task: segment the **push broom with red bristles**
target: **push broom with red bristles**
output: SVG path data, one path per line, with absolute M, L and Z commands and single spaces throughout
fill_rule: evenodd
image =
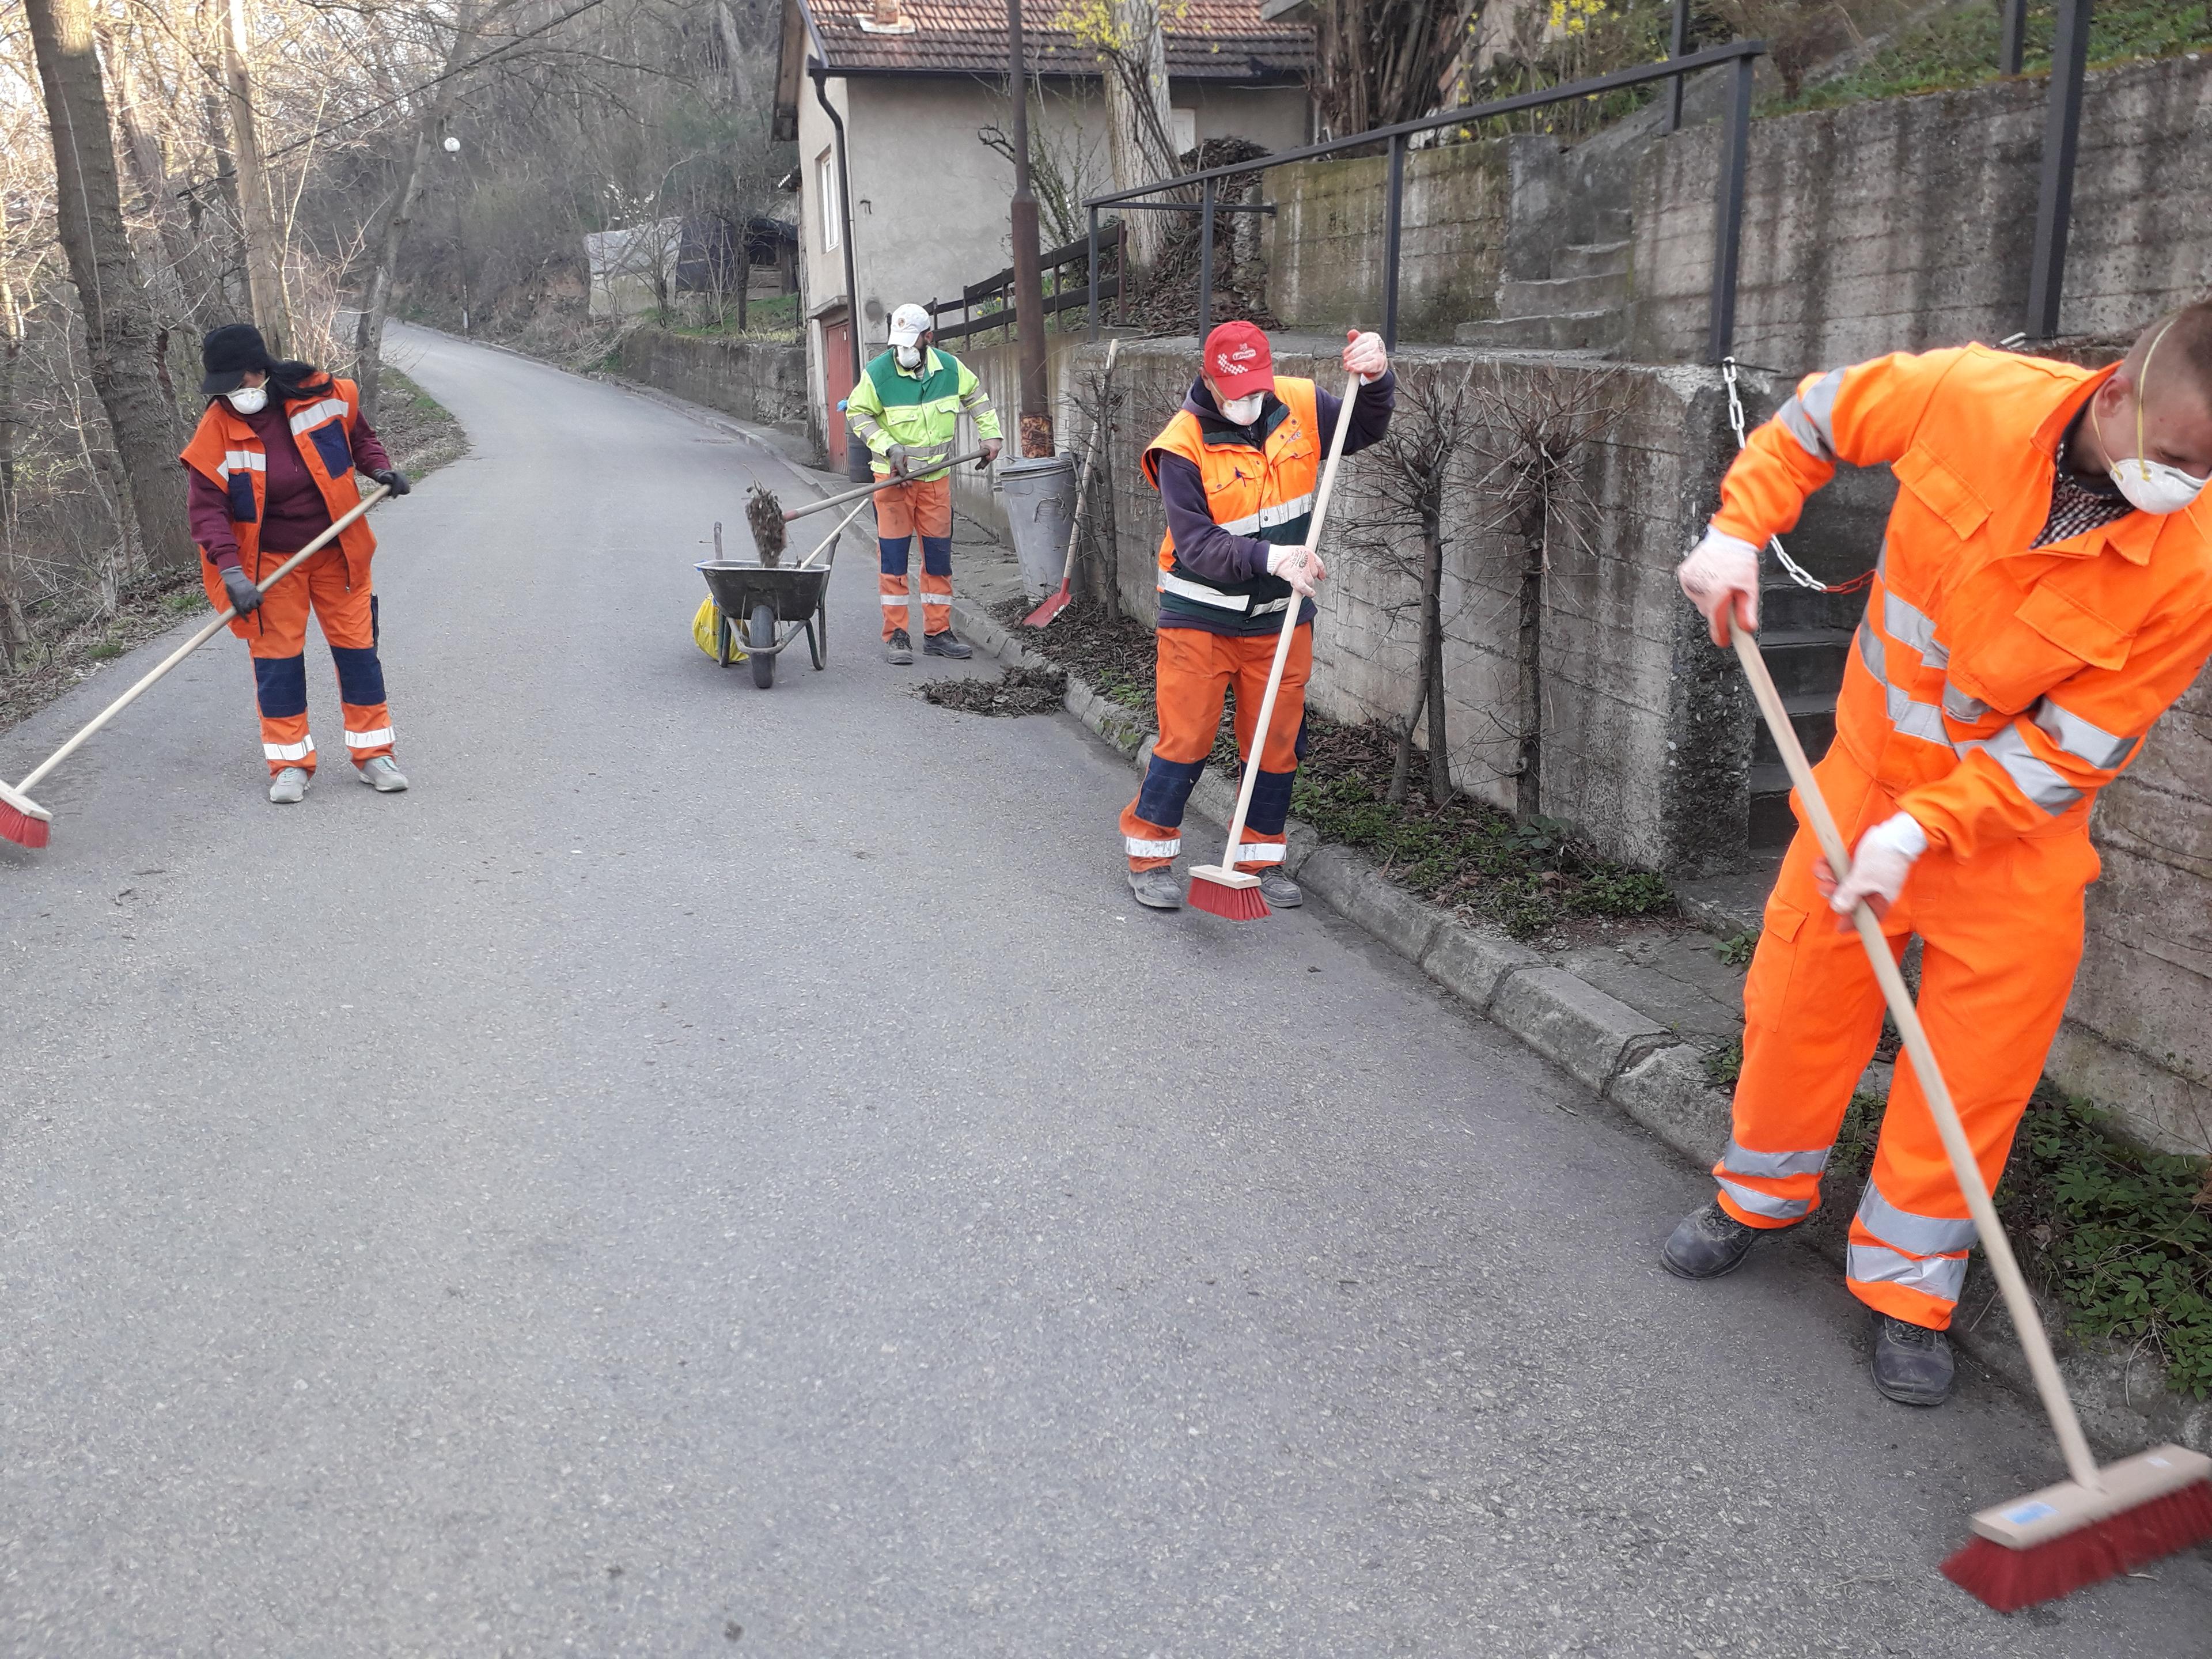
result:
M 2212 1458 L 2175 1445 L 2162 1445 L 2100 1469 L 2096 1464 L 2056 1363 L 2045 1328 L 1982 1181 L 1975 1158 L 1913 1003 L 1871 908 L 1861 902 L 1852 917 L 1887 1002 L 2057 1437 L 2070 1479 L 1972 1516 L 1973 1539 L 1941 1565 L 1945 1577 L 1996 1609 L 2006 1612 L 2055 1599 L 2212 1538 Z M 1734 645 L 1825 856 L 1839 880 L 1850 867 L 1844 845 L 1751 634 L 1732 626 Z
M 235 617 L 235 608 L 227 608 L 101 712 L 13 788 L 0 782 L 0 837 L 33 850 L 49 845 L 52 815 L 31 799 L 29 793 L 64 760 L 137 699 Z M 264 593 L 319 550 L 388 493 L 387 486 L 379 485 L 364 493 L 360 501 L 274 571 L 260 586 Z
M 1272 914 L 1259 890 L 1258 878 L 1236 869 L 1236 854 L 1242 838 L 1280 683 L 1303 606 L 1303 597 L 1294 591 L 1286 603 L 1268 680 L 1255 725 L 1223 860 L 1218 866 L 1193 866 L 1188 902 L 1194 907 L 1233 921 L 1263 919 Z M 1310 556 L 1319 544 L 1360 380 L 1357 374 L 1351 375 L 1340 409 L 1302 555 Z

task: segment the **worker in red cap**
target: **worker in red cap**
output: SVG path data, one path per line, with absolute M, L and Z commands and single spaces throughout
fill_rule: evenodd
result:
M 1168 526 L 1158 553 L 1156 696 L 1159 732 L 1139 793 L 1121 816 L 1131 887 L 1139 903 L 1159 910 L 1182 908 L 1182 887 L 1172 873 L 1186 802 L 1215 743 L 1226 690 L 1234 684 L 1239 757 L 1252 764 L 1253 732 L 1286 605 L 1302 608 L 1259 766 L 1242 844 L 1231 850 L 1235 868 L 1255 875 L 1271 908 L 1299 905 L 1303 894 L 1281 867 L 1291 787 L 1303 744 L 1304 690 L 1312 662 L 1313 592 L 1327 573 L 1319 556 L 1305 552 L 1320 471 L 1341 402 L 1309 380 L 1275 375 L 1267 334 L 1247 321 L 1217 326 L 1205 341 L 1200 370 L 1181 409 L 1141 456 L 1143 473 L 1160 493 Z M 1350 331 L 1342 365 L 1361 380 L 1344 448 L 1357 452 L 1383 437 L 1394 407 L 1395 383 L 1380 336 Z

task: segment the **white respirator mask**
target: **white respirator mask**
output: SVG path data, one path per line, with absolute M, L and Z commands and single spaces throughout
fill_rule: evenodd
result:
M 909 369 L 916 368 L 921 364 L 923 358 L 922 349 L 919 343 L 895 345 L 893 349 L 896 360 L 900 368 Z
M 2122 494 L 2135 508 L 2151 515 L 2165 515 L 2185 509 L 2192 504 L 2212 480 L 2196 477 L 2176 467 L 2145 459 L 2143 401 L 2150 362 L 2166 331 L 2162 329 L 2147 352 L 2142 374 L 2136 388 L 2137 454 L 2110 461 L 2109 474 Z M 2105 442 L 2100 423 L 2093 403 L 2090 413 L 2101 444 Z
M 236 413 L 251 416 L 265 409 L 269 395 L 264 386 L 240 387 L 222 395 Z
M 1219 404 L 1220 411 L 1224 419 L 1237 426 L 1249 426 L 1258 419 L 1262 410 L 1266 392 L 1261 392 Z

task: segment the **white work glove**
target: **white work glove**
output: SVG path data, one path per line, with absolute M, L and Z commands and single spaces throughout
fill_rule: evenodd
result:
M 1382 337 L 1376 333 L 1347 330 L 1347 344 L 1342 354 L 1342 364 L 1346 372 L 1358 375 L 1363 384 L 1371 384 L 1389 371 L 1388 355 Z
M 1929 845 L 1924 829 L 1908 813 L 1899 812 L 1866 831 L 1853 853 L 1849 877 L 1838 884 L 1825 860 L 1818 860 L 1814 872 L 1816 882 L 1838 915 L 1849 916 L 1861 900 L 1869 902 L 1879 917 L 1898 899 L 1914 864 Z
M 1755 632 L 1758 626 L 1759 585 L 1759 549 L 1754 545 L 1711 527 L 1677 569 L 1681 590 L 1707 621 L 1712 642 L 1723 647 L 1730 643 L 1729 618 L 1740 622 L 1746 629 Z
M 1278 545 L 1270 548 L 1267 562 L 1268 574 L 1287 581 L 1297 594 L 1308 597 L 1314 595 L 1317 584 L 1327 576 L 1326 568 L 1317 552 L 1310 552 L 1302 546 Z

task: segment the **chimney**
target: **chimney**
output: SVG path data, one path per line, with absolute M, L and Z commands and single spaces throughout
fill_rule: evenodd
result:
M 902 15 L 900 0 L 872 0 L 872 23 L 878 29 L 889 30 L 902 28 L 907 21 Z

